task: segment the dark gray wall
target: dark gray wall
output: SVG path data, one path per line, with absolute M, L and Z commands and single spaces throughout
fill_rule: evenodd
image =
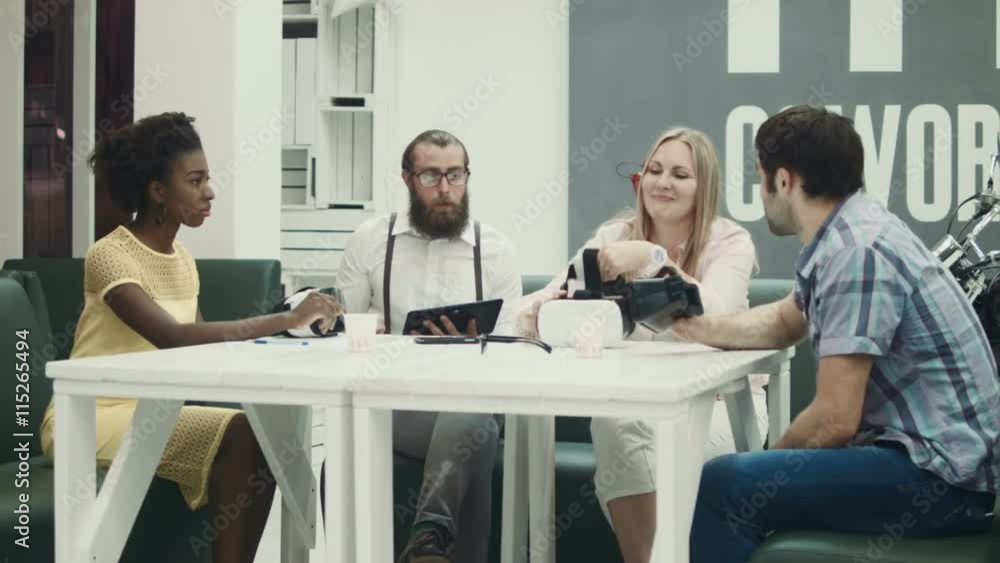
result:
M 953 210 L 958 201 L 959 137 L 982 147 L 984 133 L 992 134 L 1000 92 L 1000 70 L 996 69 L 996 2 L 992 0 L 909 0 L 916 8 L 903 19 L 903 71 L 898 73 L 851 73 L 849 67 L 849 0 L 782 1 L 780 19 L 780 74 L 727 74 L 727 33 L 725 28 L 703 48 L 701 54 L 679 68 L 677 55 L 688 56 L 690 42 L 727 8 L 727 0 L 627 0 L 574 0 L 570 21 L 570 143 L 569 238 L 572 254 L 602 221 L 635 200 L 630 184 L 615 173 L 619 162 L 641 162 L 655 137 L 668 126 L 682 124 L 702 129 L 713 139 L 722 159 L 725 179 L 741 164 L 746 176 L 743 186 L 727 185 L 722 210 L 727 217 L 740 196 L 750 202 L 756 177 L 753 161 L 726 154 L 727 116 L 739 106 L 759 106 L 769 115 L 791 104 L 841 105 L 843 114 L 854 119 L 859 105 L 870 108 L 876 143 L 880 142 L 885 106 L 901 106 L 891 183 L 869 184 L 869 190 L 888 194 L 888 207 L 904 219 L 929 246 L 944 234 L 946 221 L 932 217 Z M 933 103 L 947 110 L 953 132 L 939 141 L 952 155 L 950 193 L 933 197 L 933 159 L 927 161 L 924 186 L 907 185 L 907 119 L 914 107 Z M 753 234 L 760 255 L 761 277 L 791 278 L 800 244 L 796 238 L 778 239 L 769 233 L 761 215 L 743 223 Z M 986 104 L 979 113 L 988 117 L 988 125 L 959 130 L 959 105 Z M 907 191 L 922 189 L 931 208 L 915 218 L 908 203 Z M 1000 225 L 980 239 L 988 249 L 1000 248 Z M 935 134 L 929 125 L 916 125 L 925 132 L 926 151 L 931 149 Z M 750 126 L 744 128 L 744 153 L 753 146 Z M 981 171 L 976 176 L 975 191 L 982 189 Z M 622 124 L 611 129 L 607 119 Z

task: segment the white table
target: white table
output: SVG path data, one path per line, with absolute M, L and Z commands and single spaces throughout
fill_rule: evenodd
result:
M 657 420 L 657 533 L 652 560 L 673 563 L 688 561 L 689 536 L 715 393 L 725 394 L 738 450 L 761 449 L 763 440 L 757 429 L 748 379 L 748 374 L 770 374 L 770 436 L 773 441 L 789 426 L 788 394 L 789 360 L 795 350 L 722 352 L 687 344 L 655 342 L 628 342 L 623 350 L 606 350 L 601 359 L 577 359 L 573 350 L 558 350 L 552 355 L 526 344 L 491 344 L 482 356 L 478 345 L 438 347 L 422 361 L 414 356 L 387 368 L 355 392 L 353 402 L 356 445 L 355 474 L 372 476 L 357 483 L 357 561 L 392 562 L 392 518 L 391 463 L 391 414 L 393 410 L 499 413 L 518 415 L 507 418 L 504 485 L 503 562 L 554 562 L 554 513 L 554 416 L 640 417 Z M 532 546 L 527 546 L 528 524 L 531 528 Z M 513 485 L 528 477 L 529 487 Z M 530 451 L 530 463 L 525 464 L 525 451 Z M 522 517 L 527 505 L 531 518 Z
M 661 524 L 655 551 L 658 561 L 685 561 L 694 498 L 712 398 L 717 391 L 726 392 L 734 421 L 753 416 L 746 374 L 771 372 L 771 437 L 787 426 L 787 351 L 684 353 L 665 344 L 630 343 L 628 350 L 609 350 L 600 360 L 578 360 L 560 351 L 550 356 L 530 345 L 491 344 L 483 356 L 477 346 L 419 346 L 406 337 L 381 337 L 376 351 L 360 354 L 346 354 L 343 338 L 313 341 L 306 347 L 238 342 L 50 363 L 46 372 L 55 379 L 56 425 L 56 499 L 56 554 L 58 563 L 117 562 L 184 399 L 242 403 L 282 491 L 282 561 L 304 561 L 315 540 L 315 482 L 310 465 L 310 405 L 322 409 L 326 434 L 326 558 L 328 562 L 392 561 L 391 409 L 512 413 L 539 417 L 510 417 L 506 433 L 504 492 L 504 562 L 524 561 L 530 513 L 534 539 L 542 536 L 553 520 L 552 415 L 649 417 L 658 420 L 658 517 Z M 138 437 L 134 447 L 120 449 L 99 493 L 95 492 L 95 396 L 140 397 L 132 432 Z M 736 441 L 744 448 L 760 447 L 760 435 L 740 432 Z M 534 561 L 553 561 L 553 545 L 532 551 Z M 548 452 L 529 466 L 527 450 Z M 691 456 L 669 455 L 686 449 Z
M 315 503 L 316 485 L 311 466 L 311 414 L 313 405 L 322 407 L 325 419 L 327 459 L 342 461 L 350 471 L 353 452 L 350 386 L 359 384 L 370 357 L 345 354 L 340 339 L 330 339 L 304 347 L 237 342 L 49 363 L 46 371 L 55 381 L 55 496 L 63 501 L 56 504 L 56 562 L 61 563 L 117 563 L 184 400 L 241 402 L 282 492 L 282 562 L 308 562 L 308 550 L 314 546 L 317 515 Z M 130 434 L 137 436 L 134 447 L 125 447 L 132 438 L 127 435 L 99 491 L 96 495 L 95 428 L 95 396 L 135 397 L 140 399 Z M 327 479 L 326 526 L 327 561 L 354 562 L 353 502 L 352 475 L 330 468 L 338 478 Z M 322 393 L 316 393 L 316 381 L 322 381 Z

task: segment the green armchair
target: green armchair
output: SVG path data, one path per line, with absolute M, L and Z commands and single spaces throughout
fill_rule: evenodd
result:
M 44 377 L 44 365 L 47 361 L 66 358 L 70 353 L 76 326 L 83 307 L 83 259 L 26 259 L 6 261 L 0 275 L 0 343 L 13 338 L 13 330 L 31 326 L 31 348 L 40 352 L 32 358 L 39 363 L 37 371 L 32 365 L 32 428 L 36 433 L 51 393 L 51 381 Z M 211 563 L 210 550 L 193 551 L 188 538 L 201 536 L 211 525 L 212 514 L 208 509 L 192 512 L 186 507 L 176 484 L 154 477 L 121 558 L 122 563 L 172 563 L 178 561 Z M 267 313 L 282 296 L 279 261 L 270 260 L 197 260 L 201 284 L 199 305 L 205 320 L 232 320 Z M 25 552 L 25 561 L 47 563 L 54 560 L 54 524 L 53 469 L 36 441 L 33 445 L 32 471 L 31 550 Z M 15 464 L 5 457 L 0 458 L 0 536 L 7 545 L 13 545 L 13 511 L 17 490 L 12 487 Z M 13 394 L 14 386 L 9 382 L 0 394 Z M 0 453 L 0 457 L 14 451 L 12 444 Z M 4 400 L 12 405 L 13 396 Z M 13 349 L 12 340 L 7 349 Z
M 9 552 L 23 558 L 18 561 L 45 562 L 54 560 L 54 509 L 53 470 L 42 453 L 38 436 L 43 414 L 52 392 L 45 377 L 45 362 L 40 353 L 49 342 L 45 303 L 40 281 L 34 274 L 22 272 L 0 272 L 0 345 L 7 354 L 14 354 L 19 338 L 16 331 L 27 331 L 29 379 L 26 388 L 30 396 L 27 426 L 17 429 L 21 432 L 33 434 L 28 451 L 29 480 L 24 487 L 17 487 L 17 474 L 22 470 L 20 454 L 14 451 L 21 445 L 20 439 L 13 437 L 11 431 L 0 433 L 0 539 Z M 20 515 L 14 512 L 20 507 L 20 494 L 29 494 L 29 549 L 18 547 L 14 542 L 23 536 L 15 528 L 20 525 Z M 0 394 L 4 405 L 13 411 L 16 395 L 22 395 L 25 389 L 16 389 L 19 382 L 12 371 L 6 371 Z

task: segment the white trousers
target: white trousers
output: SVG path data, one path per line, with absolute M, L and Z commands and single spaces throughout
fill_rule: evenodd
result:
M 606 517 L 610 520 L 607 508 L 607 502 L 622 497 L 655 492 L 655 430 L 650 421 L 634 418 L 593 418 L 591 424 L 592 441 L 597 459 L 595 478 L 596 493 Z M 715 400 L 708 439 L 705 445 L 705 461 L 729 453 L 736 453 L 735 445 L 725 401 Z M 768 434 L 768 418 L 766 396 L 762 393 L 754 392 L 753 399 L 758 425 L 762 438 Z

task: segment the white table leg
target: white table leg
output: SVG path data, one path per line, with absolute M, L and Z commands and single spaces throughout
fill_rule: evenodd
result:
M 652 563 L 674 563 L 685 562 L 689 559 L 688 539 L 676 514 L 680 512 L 684 493 L 685 471 L 679 453 L 682 447 L 688 443 L 690 423 L 688 414 L 676 418 L 658 421 L 656 429 L 657 451 L 656 483 L 657 487 L 656 505 L 657 519 L 657 529 L 654 541 L 651 560 Z
M 354 424 L 353 411 L 349 405 L 325 406 L 325 437 L 324 441 L 326 465 L 325 470 L 325 528 L 324 539 L 326 559 L 327 563 L 353 563 L 355 559 L 355 505 L 354 488 L 356 484 L 360 488 L 368 479 L 363 479 L 355 484 L 354 449 Z
M 357 561 L 372 563 L 393 563 L 393 548 L 392 533 L 393 527 L 392 504 L 393 475 L 392 460 L 392 411 L 375 409 L 355 408 L 354 413 L 355 460 L 355 500 L 357 551 Z
M 309 563 L 309 548 L 315 546 L 316 501 L 315 479 L 311 472 L 307 479 L 298 479 L 290 485 L 309 492 L 308 498 L 297 497 L 304 503 L 305 526 L 301 531 L 297 524 L 295 509 L 286 499 L 293 493 L 282 491 L 281 497 L 280 530 L 280 563 Z M 293 422 L 290 429 L 294 434 L 294 440 L 284 445 L 284 449 L 291 449 L 305 456 L 305 463 L 311 467 L 312 437 L 312 407 L 286 407 L 293 416 Z M 260 415 L 259 405 L 254 405 L 255 415 Z M 306 538 L 311 538 L 312 542 L 307 544 Z M 273 434 L 275 429 L 271 429 L 267 434 Z M 259 417 L 257 422 L 263 422 Z M 279 458 L 278 463 L 284 463 Z
M 651 559 L 651 563 L 676 563 L 689 561 L 689 540 L 693 513 L 703 460 L 704 443 L 708 436 L 712 404 L 714 393 L 709 393 L 691 400 L 687 406 L 689 410 L 671 418 L 658 421 L 656 431 L 657 530 Z
M 55 458 L 54 492 L 56 500 L 55 511 L 56 563 L 75 563 L 92 560 L 92 556 L 81 540 L 80 533 L 92 510 L 96 496 L 96 397 L 72 396 L 59 392 L 57 381 L 54 394 L 55 422 L 54 436 Z
M 679 462 L 685 465 L 686 470 L 684 494 L 682 498 L 682 506 L 687 506 L 692 508 L 681 513 L 685 518 L 684 529 L 690 530 L 693 519 L 693 509 L 696 502 L 701 473 L 705 456 L 705 445 L 711 428 L 711 419 L 716 401 L 714 393 L 709 393 L 691 400 L 691 430 L 689 434 L 689 443 L 686 449 L 679 453 L 683 459 Z
M 786 361 L 782 365 L 778 374 L 771 374 L 769 381 L 768 388 L 769 430 L 768 435 L 769 444 L 773 446 L 787 431 L 790 425 L 790 362 Z
M 315 481 L 311 465 L 311 407 L 244 403 L 242 406 L 260 447 L 276 480 L 283 499 L 283 514 L 299 533 L 301 539 L 294 543 L 309 548 L 315 546 Z
M 507 415 L 504 432 L 504 459 L 503 496 L 501 539 L 501 563 L 527 563 L 528 547 L 528 452 L 527 425 L 522 415 Z
M 529 558 L 532 563 L 555 563 L 556 543 L 555 524 L 555 418 L 551 416 L 532 416 L 525 417 L 528 423 L 529 458 L 528 464 L 529 526 Z
M 293 512 L 282 497 L 281 506 L 280 535 L 281 547 L 280 551 L 281 563 L 309 563 L 309 551 L 302 539 L 302 535 L 296 527 L 293 515 Z
M 183 402 L 179 400 L 165 400 L 141 399 L 138 403 L 128 431 L 123 438 L 98 495 L 84 538 L 94 556 L 94 563 L 116 563 L 120 557 L 166 446 L 174 430 Z
M 737 452 L 757 451 L 763 449 L 763 438 L 760 434 L 753 402 L 751 386 L 745 378 L 738 387 L 740 388 L 734 392 L 725 392 L 723 396 L 725 401 Z

